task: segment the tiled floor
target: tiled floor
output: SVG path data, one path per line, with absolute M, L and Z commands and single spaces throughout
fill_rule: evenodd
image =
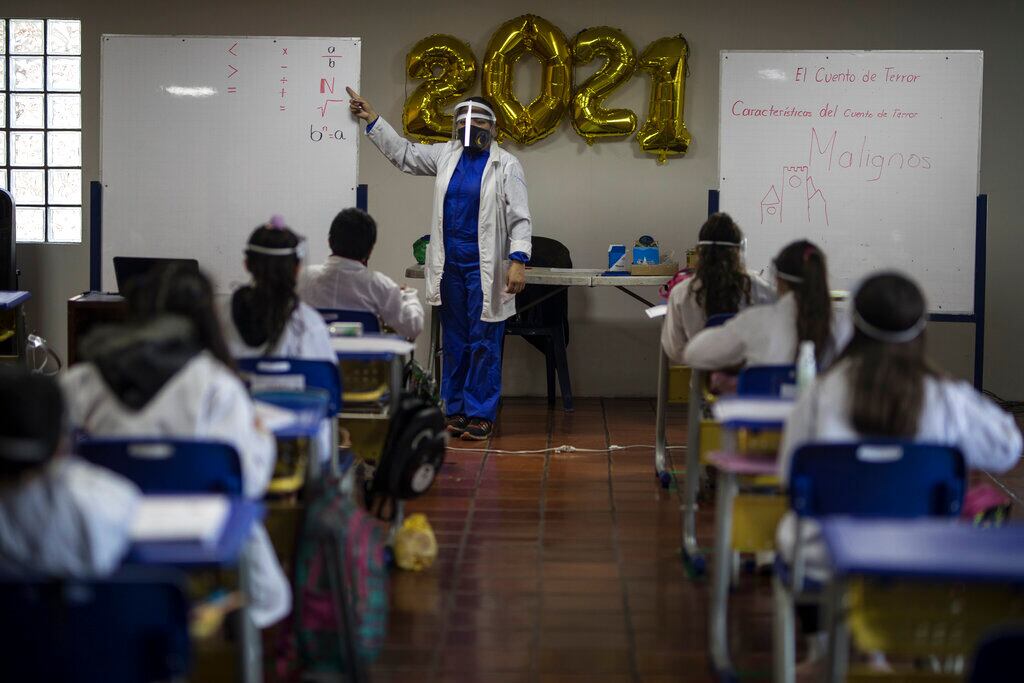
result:
M 650 400 L 578 400 L 575 414 L 548 410 L 543 400 L 505 400 L 494 438 L 478 452 L 451 450 L 441 477 L 431 493 L 408 507 L 427 514 L 441 546 L 437 563 L 427 573 L 394 573 L 390 637 L 372 672 L 375 683 L 401 682 L 560 683 L 659 683 L 709 680 L 706 631 L 709 582 L 688 580 L 679 557 L 679 492 L 660 489 L 653 475 L 654 402 Z M 743 678 L 770 680 L 771 592 L 767 578 L 746 575 L 730 600 L 731 648 Z M 494 451 L 543 449 L 563 445 L 603 450 L 596 453 L 500 454 Z M 685 444 L 685 413 L 676 409 L 671 420 L 669 443 Z M 702 545 L 710 545 L 711 506 L 705 505 L 698 518 Z M 1016 495 L 1024 497 L 1024 467 L 1002 480 Z M 608 453 L 602 451 L 612 444 L 649 446 Z

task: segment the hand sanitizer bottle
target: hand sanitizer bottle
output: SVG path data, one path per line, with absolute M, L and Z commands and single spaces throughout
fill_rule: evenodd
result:
M 816 365 L 815 350 L 815 346 L 813 341 L 802 341 L 799 346 L 799 350 L 796 365 L 796 372 L 797 390 L 798 394 L 802 394 L 805 389 L 812 383 L 815 378 L 817 369 Z

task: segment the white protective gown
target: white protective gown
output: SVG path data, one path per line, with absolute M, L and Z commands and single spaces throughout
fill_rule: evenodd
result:
M 532 249 L 532 231 L 525 175 L 520 161 L 493 141 L 481 181 L 479 226 L 480 285 L 483 297 L 481 320 L 488 322 L 500 322 L 515 314 L 515 295 L 505 292 L 505 274 L 510 264 L 509 254 L 522 251 L 529 259 Z M 463 152 L 463 144 L 457 140 L 429 145 L 412 143 L 401 136 L 381 116 L 369 126 L 368 138 L 399 170 L 414 175 L 436 176 L 433 206 L 430 222 L 430 242 L 427 249 L 425 271 L 427 304 L 441 306 L 441 279 L 444 271 L 445 255 L 443 232 L 444 201 L 450 181 Z
M 965 382 L 927 377 L 925 381 L 925 394 L 915 441 L 955 446 L 961 450 L 968 468 L 995 473 L 1006 472 L 1017 463 L 1021 455 L 1022 437 L 1013 417 Z M 779 477 L 787 483 L 793 454 L 800 446 L 810 442 L 850 442 L 864 438 L 850 425 L 848 402 L 851 393 L 847 376 L 848 364 L 841 360 L 833 370 L 819 377 L 797 402 L 787 422 L 779 454 Z M 819 526 L 812 519 L 803 523 L 805 556 L 809 577 L 823 581 L 828 575 L 828 557 Z M 787 513 L 777 529 L 777 547 L 787 558 L 791 557 L 795 541 L 796 520 L 793 513 Z
M 240 379 L 204 350 L 190 360 L 139 411 L 126 407 L 111 390 L 93 363 L 80 363 L 69 369 L 61 380 L 71 424 L 94 437 L 173 437 L 203 439 L 231 443 L 240 456 L 244 495 L 257 500 L 264 495 L 273 472 L 276 456 L 276 445 L 273 436 L 257 426 L 254 405 Z M 250 548 L 253 555 L 252 618 L 259 627 L 269 626 L 291 611 L 291 591 L 263 525 L 258 525 L 254 530 Z
M 330 335 L 322 316 L 310 305 L 300 301 L 285 327 L 280 338 L 274 348 L 268 354 L 263 346 L 249 346 L 241 337 L 231 315 L 231 298 L 227 296 L 218 299 L 218 310 L 224 335 L 229 351 L 234 358 L 249 358 L 267 356 L 337 362 L 337 356 L 331 345 Z
M 141 495 L 137 487 L 126 479 L 106 469 L 92 465 L 74 456 L 55 456 L 48 464 L 20 481 L 0 488 L 0 571 L 14 573 L 36 573 L 60 577 L 91 577 L 108 575 L 118 568 L 130 542 L 129 536 Z
M 679 364 L 684 363 L 684 351 L 689 340 L 705 327 L 707 317 L 704 310 L 698 302 L 693 288 L 697 281 L 692 277 L 675 286 L 670 293 L 661 335 L 662 348 L 672 363 Z M 777 299 L 774 289 L 758 275 L 751 272 L 751 299 L 749 303 L 741 299 L 739 307 L 741 311 L 749 306 L 773 303 Z
M 414 288 L 407 287 L 403 288 L 385 274 L 371 270 L 359 261 L 333 255 L 323 264 L 305 267 L 300 274 L 298 292 L 303 302 L 317 309 L 334 309 L 364 311 L 371 312 L 404 338 L 414 339 L 422 332 L 424 324 L 424 309 Z
M 693 337 L 685 347 L 683 357 L 686 364 L 702 370 L 714 370 L 739 366 L 794 364 L 797 352 L 798 342 L 796 326 L 797 302 L 793 293 L 789 292 L 781 297 L 774 304 L 749 307 L 721 326 L 703 330 Z M 845 312 L 834 310 L 832 331 L 835 342 L 832 350 L 820 365 L 822 369 L 827 368 L 849 341 L 852 331 L 848 316 Z

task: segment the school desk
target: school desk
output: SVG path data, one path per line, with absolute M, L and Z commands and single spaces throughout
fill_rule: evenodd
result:
M 144 565 L 168 565 L 188 569 L 237 566 L 241 591 L 246 596 L 251 595 L 252 571 L 251 560 L 246 545 L 254 527 L 264 517 L 265 509 L 261 503 L 241 498 L 233 498 L 230 503 L 230 511 L 223 531 L 216 544 L 208 545 L 197 541 L 161 542 L 138 542 L 132 544 L 125 559 L 125 564 Z M 240 652 L 241 668 L 244 683 L 259 683 L 262 679 L 262 643 L 260 633 L 248 615 L 248 607 L 242 606 L 242 628 Z

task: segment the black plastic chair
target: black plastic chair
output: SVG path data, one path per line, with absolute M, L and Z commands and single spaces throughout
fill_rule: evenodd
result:
M 517 314 L 506 322 L 505 334 L 520 336 L 545 355 L 548 399 L 549 406 L 555 405 L 555 385 L 556 373 L 560 386 L 564 410 L 570 413 L 573 409 L 573 399 L 566 352 L 569 339 L 568 310 L 568 293 L 565 287 L 541 285 L 528 285 L 516 298 Z M 532 240 L 532 254 L 530 265 L 535 267 L 572 268 L 572 262 L 569 251 L 562 243 L 553 239 L 534 236 Z

